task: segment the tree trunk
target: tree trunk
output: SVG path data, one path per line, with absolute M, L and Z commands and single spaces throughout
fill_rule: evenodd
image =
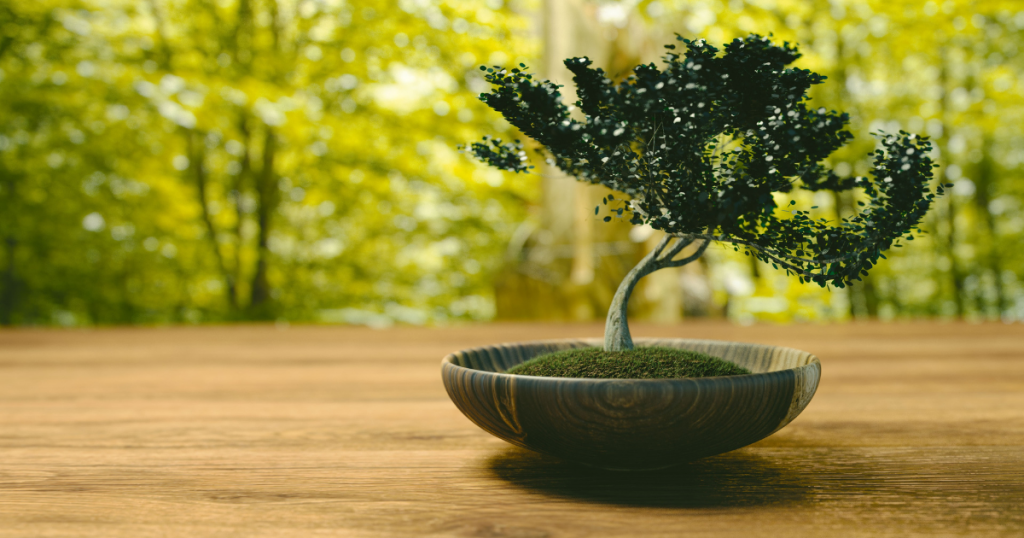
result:
M 244 246 L 247 240 L 243 235 L 243 228 L 248 210 L 243 205 L 243 193 L 253 184 L 252 175 L 253 175 L 251 154 L 252 134 L 249 128 L 248 119 L 245 112 L 239 114 L 238 126 L 243 147 L 242 154 L 239 159 L 240 165 L 240 171 L 234 178 L 230 195 L 234 207 L 235 217 L 235 224 L 232 231 L 235 241 L 233 262 L 230 268 L 234 280 L 237 284 L 235 291 L 236 298 L 234 303 L 239 304 L 243 292 L 240 287 L 244 280 L 245 273 L 242 263 Z
M 258 196 L 257 211 L 258 238 L 257 245 L 257 261 L 252 283 L 250 307 L 255 313 L 270 300 L 270 288 L 267 276 L 267 270 L 269 253 L 268 242 L 271 225 L 271 217 L 279 202 L 280 197 L 274 167 L 276 148 L 275 134 L 271 129 L 267 128 L 262 158 L 262 169 L 256 177 L 256 191 Z
M 947 196 L 941 198 L 940 205 L 943 201 L 945 210 L 941 215 L 945 219 L 947 226 L 945 249 L 950 264 L 949 269 L 949 281 L 952 291 L 955 308 L 955 315 L 957 319 L 962 319 L 964 314 L 963 293 L 963 277 L 956 254 L 957 233 L 956 228 L 956 203 L 952 192 L 948 192 Z M 940 55 L 942 66 L 940 70 L 940 85 L 942 93 L 939 102 L 941 107 L 940 116 L 942 123 L 942 138 L 938 141 L 944 163 L 937 177 L 939 184 L 945 184 L 949 182 L 946 171 L 952 163 L 952 156 L 948 146 L 950 128 L 952 123 L 949 118 L 950 98 L 948 89 L 950 68 L 948 64 L 949 60 L 945 48 L 941 48 Z
M 633 349 L 633 344 L 628 326 L 627 314 L 628 302 L 633 290 L 640 279 L 654 271 L 658 253 L 671 241 L 671 236 L 666 235 L 655 249 L 648 253 L 624 278 L 613 297 L 607 316 L 604 337 L 604 351 L 621 351 Z
M 947 227 L 948 231 L 946 248 L 950 265 L 950 279 L 955 307 L 955 314 L 957 319 L 962 319 L 965 313 L 964 296 L 964 276 L 959 263 L 956 252 L 957 243 L 956 212 L 956 204 L 951 192 L 946 198 L 946 209 L 945 216 L 947 220 Z M 941 176 L 941 181 L 947 181 L 944 172 Z
M 6 179 L 6 200 L 4 200 L 4 216 L 11 220 L 7 223 L 7 234 L 4 240 L 6 265 L 3 271 L 3 279 L 0 285 L 0 325 L 7 326 L 13 323 L 15 306 L 18 298 L 18 283 L 15 258 L 18 241 L 14 234 L 17 229 L 16 223 L 17 205 L 17 197 L 15 180 L 11 175 L 5 173 Z
M 3 273 L 3 279 L 2 288 L 0 288 L 0 325 L 5 326 L 11 325 L 13 321 L 15 305 L 17 300 L 18 284 L 15 269 L 15 253 L 18 242 L 12 235 L 5 238 L 6 254 L 6 266 Z
M 164 18 L 160 7 L 155 0 L 148 0 L 149 8 L 155 21 L 155 30 L 158 38 L 157 49 L 157 53 L 158 65 L 161 70 L 168 72 L 172 72 L 172 66 L 173 54 L 168 43 L 164 26 Z
M 236 283 L 232 274 L 227 267 L 218 242 L 216 229 L 208 209 L 207 192 L 207 178 L 203 163 L 205 159 L 205 153 L 202 148 L 202 142 L 197 143 L 194 139 L 197 134 L 192 131 L 186 131 L 187 148 L 191 171 L 196 184 L 199 203 L 201 207 L 201 214 L 218 266 L 226 285 L 226 291 L 229 307 L 234 311 L 237 307 Z
M 657 270 L 669 267 L 679 267 L 697 259 L 703 254 L 709 243 L 706 239 L 694 254 L 681 260 L 672 259 L 695 240 L 691 237 L 678 237 L 666 235 L 651 252 L 646 255 L 626 276 L 620 284 L 611 302 L 606 320 L 604 339 L 604 351 L 623 351 L 633 349 L 633 343 L 628 326 L 627 311 L 629 298 L 638 281 L 645 276 Z M 670 248 L 666 248 L 675 237 L 676 243 Z
M 988 237 L 987 261 L 990 270 L 993 274 L 996 299 L 996 306 L 1000 319 L 1009 306 L 1005 290 L 1002 281 L 1002 259 L 997 238 L 995 219 L 989 207 L 995 190 L 994 184 L 996 176 L 995 165 L 991 150 L 992 140 L 989 134 L 983 138 L 981 147 L 982 157 L 978 167 L 976 190 L 974 200 L 977 206 L 977 210 L 983 217 Z

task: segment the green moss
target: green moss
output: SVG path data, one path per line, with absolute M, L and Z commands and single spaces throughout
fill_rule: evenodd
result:
M 632 350 L 619 352 L 607 352 L 597 347 L 564 350 L 539 356 L 511 368 L 507 373 L 523 375 L 551 377 L 589 378 L 640 379 L 692 378 L 749 374 L 750 371 L 734 364 L 699 352 L 661 347 L 639 347 Z

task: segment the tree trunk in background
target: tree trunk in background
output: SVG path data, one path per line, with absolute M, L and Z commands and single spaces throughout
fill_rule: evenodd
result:
M 0 216 L 9 220 L 5 223 L 6 232 L 3 242 L 5 264 L 0 282 L 0 325 L 12 325 L 15 307 L 18 299 L 18 280 L 16 270 L 16 252 L 18 245 L 18 241 L 14 234 L 17 228 L 14 220 L 17 213 L 17 200 L 16 183 L 13 177 L 5 170 L 0 169 L 5 178 L 3 193 L 3 211 Z
M 964 306 L 963 277 L 956 254 L 956 202 L 951 194 L 946 199 L 946 207 L 943 216 L 947 222 L 946 251 L 950 262 L 949 275 L 955 307 L 955 316 L 958 320 L 963 318 L 965 310 Z M 946 181 L 945 173 L 941 173 L 941 181 Z
M 947 190 L 947 194 L 939 199 L 939 204 L 941 211 L 939 217 L 946 223 L 946 232 L 944 250 L 949 262 L 949 281 L 952 291 L 955 308 L 955 317 L 961 320 L 964 314 L 963 295 L 963 279 L 956 254 L 956 203 L 952 192 Z M 950 100 L 948 84 L 949 69 L 946 49 L 942 48 L 940 52 L 941 65 L 939 82 L 942 93 L 940 99 L 940 118 L 942 125 L 942 135 L 937 144 L 941 150 L 943 165 L 937 176 L 939 184 L 945 184 L 949 182 L 947 174 L 948 166 L 952 164 L 952 156 L 948 146 L 951 123 L 949 117 Z
M 6 266 L 3 272 L 3 286 L 0 295 L 0 325 L 11 325 L 13 320 L 13 313 L 17 297 L 17 282 L 15 270 L 15 257 L 17 242 L 15 238 L 8 236 L 4 242 L 6 249 Z
M 1002 280 L 1002 257 L 997 244 L 995 220 L 990 208 L 996 181 L 995 164 L 991 152 L 992 140 L 991 135 L 986 134 L 983 139 L 981 147 L 982 157 L 977 169 L 976 191 L 974 197 L 978 212 L 982 215 L 988 236 L 987 255 L 986 259 L 988 270 L 992 272 L 996 297 L 996 306 L 999 318 L 1003 315 L 1009 306 Z
M 570 101 L 574 95 L 564 95 L 572 89 L 571 77 L 562 63 L 571 50 L 574 34 L 573 23 L 576 15 L 567 0 L 545 0 L 543 18 L 543 77 L 562 85 L 563 98 Z M 564 174 L 555 165 L 545 164 L 542 168 L 544 176 L 542 180 L 542 227 L 555 235 L 554 240 L 558 242 L 570 242 L 573 235 L 574 214 L 564 209 L 575 199 L 575 180 Z
M 594 281 L 595 272 L 594 225 L 594 206 L 591 202 L 591 186 L 586 184 L 574 181 L 574 199 L 573 254 L 570 281 L 577 286 L 585 286 Z
M 196 142 L 195 138 L 200 135 L 188 129 L 185 133 L 189 163 L 189 171 L 192 175 L 197 189 L 198 202 L 201 208 L 201 215 L 218 267 L 226 286 L 226 297 L 231 310 L 236 311 L 238 304 L 235 281 L 232 272 L 228 270 L 225 260 L 220 248 L 217 231 L 208 208 L 207 195 L 207 178 L 204 166 L 205 156 L 202 139 Z
M 252 134 L 248 124 L 249 118 L 243 110 L 239 115 L 238 126 L 241 134 L 242 154 L 239 158 L 240 169 L 237 175 L 233 179 L 229 198 L 232 200 L 236 220 L 232 232 L 235 241 L 233 262 L 230 268 L 236 284 L 236 297 L 241 297 L 245 291 L 238 289 L 244 282 L 243 260 L 242 255 L 246 239 L 243 235 L 243 225 L 246 219 L 247 210 L 243 202 L 243 193 L 253 185 L 252 152 Z
M 556 166 L 546 165 L 538 166 L 542 174 L 540 223 L 524 240 L 514 242 L 508 266 L 495 285 L 499 318 L 568 319 L 585 320 L 603 317 L 620 279 L 646 252 L 626 238 L 631 226 L 617 221 L 604 225 L 594 213 L 594 208 L 609 191 L 606 187 L 582 183 L 562 173 Z M 612 23 L 598 21 L 599 5 L 583 0 L 544 0 L 541 12 L 545 47 L 539 75 L 561 85 L 565 102 L 575 102 L 573 78 L 562 62 L 567 58 L 586 55 L 613 77 L 625 74 L 642 59 L 649 59 L 660 51 L 639 52 L 640 45 L 652 39 L 637 17 Z M 654 310 L 680 309 L 681 286 L 676 278 L 660 287 L 673 290 L 660 293 L 653 302 L 671 304 L 652 307 L 651 301 L 643 290 L 658 279 L 640 284 L 634 306 L 644 313 Z M 573 116 L 583 118 L 578 110 Z
M 592 221 L 593 209 L 582 208 L 589 205 L 587 187 L 552 165 L 545 164 L 542 168 L 544 174 L 542 189 L 542 238 L 548 242 L 539 246 L 555 251 L 563 250 L 563 246 L 571 246 L 569 274 L 570 292 L 557 300 L 565 301 L 566 315 L 572 319 L 591 319 L 595 315 L 583 288 L 594 280 L 594 258 Z M 545 0 L 544 5 L 544 31 L 543 76 L 563 86 L 563 97 L 570 102 L 575 100 L 571 75 L 563 64 L 564 59 L 579 54 L 582 12 L 580 3 L 570 0 Z M 566 286 L 560 285 L 561 291 L 565 291 Z
M 251 67 L 252 56 L 248 49 L 251 48 L 253 15 L 252 8 L 250 0 L 239 0 L 237 11 L 236 25 L 232 34 L 234 38 L 231 42 L 233 61 L 237 62 L 245 71 L 249 71 Z
M 256 262 L 250 289 L 251 289 L 249 308 L 251 318 L 272 318 L 271 304 L 272 292 L 268 278 L 269 252 L 269 240 L 274 213 L 280 203 L 280 193 L 277 175 L 274 168 L 277 149 L 277 135 L 270 126 L 265 126 L 264 141 L 261 158 L 261 168 L 258 174 L 254 175 L 254 188 L 257 198 L 256 216 L 257 236 Z M 281 31 L 281 20 L 277 0 L 272 0 L 268 4 L 272 42 L 271 51 L 277 61 L 283 59 L 280 37 Z M 278 71 L 271 76 L 275 80 L 279 80 L 281 75 Z M 277 66 L 279 62 L 275 61 L 272 65 Z
M 3 270 L 2 287 L 0 287 L 0 325 L 7 326 L 13 323 L 13 315 L 18 298 L 18 283 L 15 259 L 18 242 L 16 238 L 11 235 L 7 235 L 4 239 L 6 265 Z
M 255 176 L 255 188 L 257 195 L 257 258 L 254 276 L 252 280 L 250 308 L 256 315 L 265 315 L 266 306 L 271 297 L 271 291 L 267 276 L 267 271 L 269 254 L 268 241 L 271 229 L 272 215 L 276 209 L 280 200 L 280 193 L 274 168 L 275 155 L 277 146 L 275 133 L 268 127 L 266 131 L 262 157 L 262 167 L 259 174 Z
M 155 31 L 158 37 L 157 42 L 157 63 L 159 68 L 167 72 L 171 72 L 172 68 L 173 54 L 167 41 L 164 26 L 164 21 L 163 14 L 158 3 L 154 0 L 149 0 L 148 5 L 155 22 Z

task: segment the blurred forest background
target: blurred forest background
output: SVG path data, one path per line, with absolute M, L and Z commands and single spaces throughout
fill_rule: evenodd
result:
M 0 0 L 0 325 L 64 325 L 218 322 L 249 319 L 360 324 L 437 323 L 462 319 L 602 319 L 618 281 L 658 238 L 648 229 L 597 221 L 592 209 L 607 191 L 575 182 L 538 163 L 537 174 L 517 176 L 482 168 L 454 147 L 489 133 L 515 138 L 508 125 L 474 97 L 488 88 L 477 67 L 523 63 L 572 89 L 561 59 L 586 54 L 615 76 L 626 76 L 634 65 L 658 60 L 676 33 L 718 44 L 753 32 L 800 44 L 804 56 L 797 65 L 826 74 L 829 81 L 814 89 L 815 104 L 849 112 L 855 141 L 832 157 L 839 174 L 866 174 L 875 130 L 920 132 L 936 141 L 937 180 L 954 184 L 925 222 L 929 234 L 894 252 L 862 283 L 841 291 L 805 286 L 730 249 L 712 248 L 700 263 L 646 277 L 631 305 L 635 318 L 669 322 L 697 316 L 724 317 L 741 322 L 925 317 L 1024 321 L 1024 4 L 1019 0 L 676 0 L 608 2 L 581 0 Z M 855 211 L 858 193 L 806 194 L 802 200 L 818 217 L 835 218 Z

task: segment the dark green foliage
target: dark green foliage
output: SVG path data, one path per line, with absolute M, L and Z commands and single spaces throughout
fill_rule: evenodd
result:
M 692 378 L 748 374 L 750 371 L 734 364 L 705 354 L 686 350 L 660 347 L 640 347 L 620 352 L 607 352 L 597 347 L 564 350 L 536 357 L 510 369 L 509 374 L 551 377 L 638 379 Z
M 535 79 L 523 69 L 487 68 L 486 79 L 496 87 L 479 98 L 539 145 L 552 164 L 581 180 L 604 185 L 627 195 L 604 221 L 629 213 L 633 224 L 645 223 L 668 233 L 730 243 L 807 281 L 844 287 L 876 264 L 884 251 L 915 230 L 935 197 L 927 188 L 932 176 L 931 144 L 927 139 L 901 131 L 898 135 L 877 134 L 881 146 L 875 155 L 872 177 L 838 177 L 821 162 L 850 139 L 847 114 L 809 106 L 806 91 L 826 78 L 808 70 L 786 67 L 801 56 L 794 45 L 775 46 L 765 37 L 753 35 L 727 44 L 723 53 L 703 41 L 678 38 L 687 46 L 685 54 L 667 53 L 663 70 L 652 64 L 637 66 L 627 79 L 616 85 L 586 58 L 566 59 L 565 64 L 574 75 L 583 119 L 576 119 L 562 102 L 558 85 Z M 772 193 L 791 191 L 795 187 L 813 191 L 861 188 L 868 197 L 862 213 L 838 223 L 812 219 L 807 211 L 777 205 Z M 484 162 L 506 170 L 525 172 L 530 168 L 521 145 L 486 141 L 470 145 L 471 154 Z
M 471 143 L 471 152 L 482 159 L 486 157 L 488 163 L 500 169 L 524 173 L 533 168 L 528 162 L 526 154 L 520 141 L 516 140 L 512 143 L 505 143 L 501 140 L 484 136 L 484 142 Z

